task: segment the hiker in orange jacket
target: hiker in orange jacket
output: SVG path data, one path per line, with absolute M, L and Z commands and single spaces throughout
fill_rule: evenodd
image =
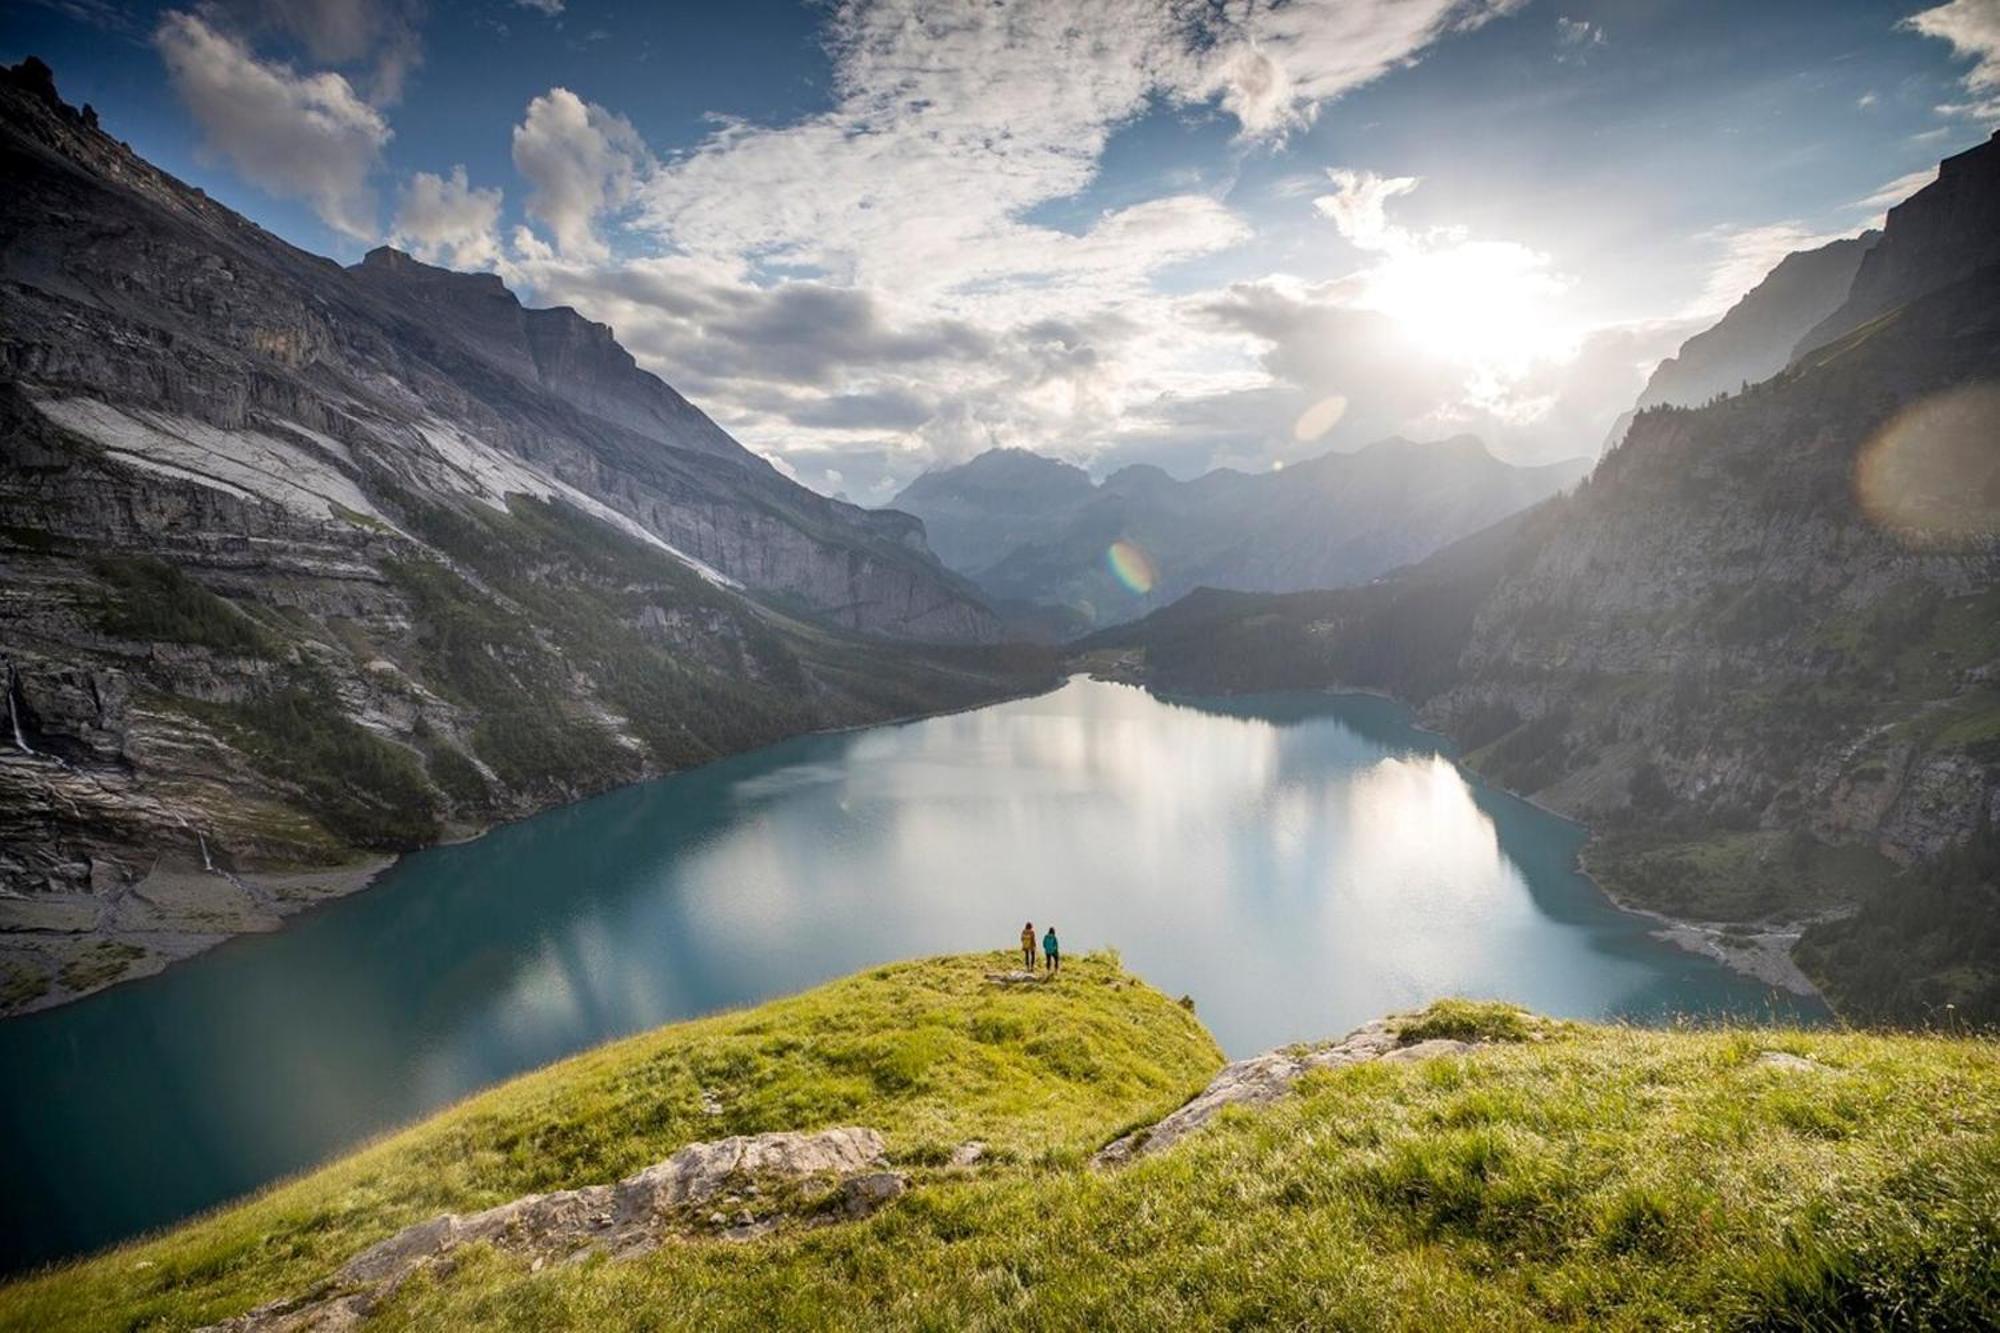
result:
M 1031 921 L 1023 926 L 1021 937 L 1021 943 L 1025 969 L 1031 972 L 1035 970 L 1035 958 L 1036 942 L 1034 928 Z

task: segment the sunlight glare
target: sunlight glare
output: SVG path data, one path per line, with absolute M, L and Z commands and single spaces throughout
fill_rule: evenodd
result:
M 1564 360 L 1575 354 L 1577 336 L 1560 324 L 1554 305 L 1571 284 L 1550 270 L 1548 257 L 1523 245 L 1499 241 L 1463 241 L 1434 248 L 1404 246 L 1365 273 L 1365 303 L 1394 319 L 1426 353 L 1462 364 L 1501 368 L 1518 375 L 1538 360 Z

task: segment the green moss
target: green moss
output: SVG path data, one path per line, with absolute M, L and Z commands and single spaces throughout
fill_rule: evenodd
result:
M 1682 832 L 1628 828 L 1594 840 L 1585 854 L 1585 866 L 1606 890 L 1625 902 L 1699 921 L 1750 921 L 1787 917 L 1853 903 L 1898 876 L 1899 867 L 1871 847 L 1824 844 L 1806 834 L 1771 830 Z
M 431 779 L 458 810 L 473 812 L 485 810 L 491 801 L 491 789 L 476 765 L 457 747 L 441 740 L 432 740 L 424 745 L 427 770 Z
M 335 501 L 328 501 L 329 508 L 333 515 L 353 526 L 384 534 L 389 534 L 395 531 L 391 526 L 376 517 L 356 511 Z

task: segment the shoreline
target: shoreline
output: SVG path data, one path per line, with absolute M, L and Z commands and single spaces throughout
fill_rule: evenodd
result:
M 1649 934 L 1662 942 L 1722 964 L 1725 968 L 1795 997 L 1818 1001 L 1832 1011 L 1831 1002 L 1790 956 L 1808 922 L 1715 923 L 1677 917 L 1626 901 L 1607 888 L 1588 867 L 1586 856 L 1598 836 L 1589 824 L 1532 796 L 1514 791 L 1473 770 L 1468 770 L 1490 787 L 1584 831 L 1586 836 L 1572 866 L 1614 909 L 1656 924 Z M 1388 690 L 1330 684 L 1308 691 L 1333 696 L 1390 700 L 1410 714 L 1412 727 L 1450 743 L 1453 762 L 1463 766 L 1460 743 L 1448 733 L 1426 725 L 1408 702 Z M 1082 669 L 1094 678 L 1151 689 L 1141 668 L 1122 660 L 1094 670 Z M 1242 697 L 1267 691 L 1218 691 L 1219 697 Z
M 349 862 L 233 872 L 196 865 L 191 858 L 162 855 L 143 878 L 104 894 L 60 894 L 0 897 L 0 1023 L 52 1011 L 129 982 L 147 980 L 236 939 L 279 932 L 300 916 L 370 888 L 409 857 L 431 849 L 475 842 L 497 829 L 633 787 L 698 771 L 708 765 L 806 737 L 839 735 L 948 717 L 1059 690 L 1074 673 L 1060 672 L 1053 681 L 972 704 L 794 732 L 764 745 L 720 755 L 686 767 L 666 770 L 487 823 L 449 828 L 435 841 L 397 853 L 366 855 Z M 15 1001 L 8 988 L 32 986 L 38 978 L 41 987 L 26 999 Z
M 1831 1009 L 1831 1003 L 1791 957 L 1791 949 L 1803 933 L 1803 922 L 1718 923 L 1681 918 L 1627 901 L 1608 889 L 1588 865 L 1587 856 L 1598 835 L 1590 825 L 1532 795 L 1515 792 L 1473 769 L 1481 781 L 1535 809 L 1585 831 L 1572 868 L 1618 911 L 1656 923 L 1649 935 L 1683 950 L 1710 959 L 1739 974 L 1797 997 L 1815 1000 Z M 1329 688 L 1325 693 L 1389 699 L 1417 716 L 1408 703 L 1385 690 Z M 1419 729 L 1459 745 L 1449 734 L 1417 723 Z M 1730 937 L 1730 930 L 1745 931 L 1740 939 Z
M 1718 923 L 1681 918 L 1627 901 L 1608 889 L 1588 865 L 1587 856 L 1598 835 L 1590 825 L 1536 797 L 1516 792 L 1478 773 L 1480 780 L 1542 812 L 1585 831 L 1572 868 L 1618 911 L 1656 923 L 1650 936 L 1688 952 L 1714 960 L 1730 970 L 1800 998 L 1816 1000 L 1831 1009 L 1831 1003 L 1791 957 L 1791 949 L 1803 933 L 1803 922 Z M 1326 693 L 1390 699 L 1415 715 L 1409 704 L 1386 691 L 1340 688 Z M 1420 729 L 1459 745 L 1449 734 L 1418 724 Z M 1733 939 L 1731 931 L 1747 932 Z

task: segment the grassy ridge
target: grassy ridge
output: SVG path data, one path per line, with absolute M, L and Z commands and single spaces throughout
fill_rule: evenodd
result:
M 1005 993 L 979 980 L 999 956 L 932 960 L 882 969 L 742 1014 L 682 1025 L 613 1045 L 500 1088 L 340 1164 L 162 1238 L 0 1291 L 0 1328 L 182 1327 L 304 1288 L 366 1242 L 441 1208 L 486 1204 L 528 1190 L 612 1178 L 688 1140 L 734 1131 L 851 1122 L 881 1127 L 914 1190 L 870 1221 L 737 1243 L 684 1241 L 642 1258 L 546 1267 L 474 1246 L 446 1277 L 415 1279 L 373 1321 L 383 1330 L 514 1326 L 535 1329 L 1095 1327 L 1981 1327 L 2000 1319 L 2000 1051 L 1990 1042 L 1939 1037 L 1750 1030 L 1660 1031 L 1530 1022 L 1502 1006 L 1440 1005 L 1405 1026 L 1405 1039 L 1452 1034 L 1490 1040 L 1466 1058 L 1361 1066 L 1315 1075 L 1276 1107 L 1230 1114 L 1184 1142 L 1121 1172 L 1087 1168 L 1088 1150 L 1171 1106 L 1205 1079 L 1220 1057 L 1192 1017 L 1100 956 L 1075 962 L 1055 987 Z M 995 1164 L 971 1174 L 934 1170 L 950 1147 L 972 1137 L 995 1145 Z M 721 1117 L 701 1114 L 703 1089 L 722 1100 Z
M 998 993 L 981 978 L 1001 957 L 922 961 L 885 967 L 743 1012 L 678 1024 L 612 1043 L 514 1080 L 257 1198 L 85 1263 L 0 1289 L 0 1330 L 193 1328 L 305 1289 L 374 1241 L 441 1212 L 476 1210 L 532 1192 L 618 1179 L 692 1142 L 734 1134 L 864 1123 L 883 1132 L 899 1164 L 937 1163 L 968 1139 L 984 1140 L 998 1159 L 1067 1171 L 1120 1127 L 1163 1114 L 1198 1089 L 1221 1062 L 1220 1051 L 1193 1015 L 1121 970 L 1113 956 L 1067 959 L 1060 984 L 1023 993 Z

